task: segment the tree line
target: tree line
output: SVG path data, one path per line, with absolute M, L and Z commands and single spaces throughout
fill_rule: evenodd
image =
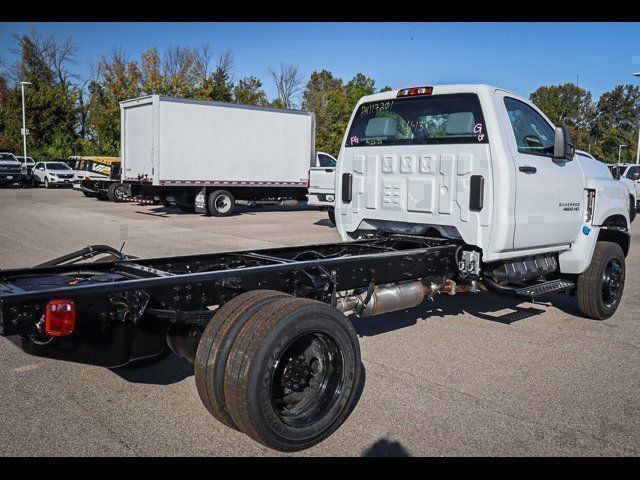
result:
M 346 82 L 327 70 L 314 71 L 306 81 L 295 66 L 284 64 L 266 69 L 267 76 L 274 84 L 277 96 L 269 100 L 258 77 L 252 76 L 236 79 L 234 75 L 234 59 L 230 50 L 216 55 L 208 45 L 171 47 L 161 52 L 155 47 L 148 48 L 137 58 L 130 58 L 120 48 L 101 55 L 84 80 L 72 72 L 77 62 L 77 48 L 70 38 L 60 40 L 54 35 L 44 36 L 34 32 L 21 36 L 14 35 L 16 60 L 12 66 L 0 61 L 0 150 L 22 152 L 22 128 L 20 80 L 29 82 L 26 99 L 29 154 L 38 159 L 64 158 L 73 155 L 120 155 L 120 101 L 150 94 L 282 108 L 301 109 L 314 112 L 316 117 L 316 149 L 337 156 L 351 112 L 360 97 L 391 88 L 377 88 L 374 79 L 359 73 Z M 529 97 L 555 124 L 567 124 L 579 148 L 590 152 L 600 159 L 610 162 L 617 161 L 618 145 L 627 144 L 621 155 L 624 162 L 635 158 L 637 128 L 640 122 L 640 86 L 618 85 L 594 102 L 590 92 L 571 83 L 540 87 Z

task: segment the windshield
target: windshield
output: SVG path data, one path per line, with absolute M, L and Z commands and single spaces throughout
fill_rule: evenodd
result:
M 413 97 L 364 103 L 358 107 L 346 140 L 346 147 L 359 147 L 385 145 L 429 144 L 488 143 L 488 138 L 480 105 L 477 95 L 468 93 Z
M 71 168 L 67 165 L 63 163 L 59 162 L 51 162 L 53 163 L 48 163 L 46 164 L 48 169 L 51 170 L 71 170 Z
M 9 153 L 0 153 L 0 160 L 7 161 L 17 161 L 17 159 L 13 154 Z

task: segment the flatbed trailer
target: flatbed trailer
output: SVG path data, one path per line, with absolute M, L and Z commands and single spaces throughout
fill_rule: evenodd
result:
M 366 316 L 416 306 L 427 296 L 449 289 L 458 278 L 460 245 L 448 239 L 386 234 L 349 242 L 144 259 L 130 257 L 111 247 L 98 244 L 33 267 L 0 271 L 0 335 L 6 336 L 32 355 L 93 364 L 111 368 L 173 352 L 194 363 L 199 394 L 208 410 L 223 423 L 241 430 L 268 447 L 285 451 L 305 449 L 330 435 L 344 420 L 355 401 L 361 373 L 357 335 L 345 312 Z M 266 402 L 273 407 L 265 417 L 252 412 Z M 224 400 L 226 394 L 235 400 Z

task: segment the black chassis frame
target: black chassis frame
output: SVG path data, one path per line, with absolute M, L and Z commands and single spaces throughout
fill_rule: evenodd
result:
M 335 304 L 336 294 L 341 291 L 370 288 L 374 285 L 417 279 L 440 283 L 457 275 L 456 253 L 461 245 L 448 239 L 399 235 L 373 235 L 356 241 L 315 245 L 143 259 L 129 257 L 108 246 L 91 246 L 35 267 L 0 271 L 0 335 L 9 337 L 27 352 L 36 355 L 113 367 L 123 365 L 133 360 L 159 355 L 170 347 L 175 353 L 193 361 L 200 335 L 213 315 L 212 309 L 244 292 L 259 289 L 271 289 Z M 78 319 L 75 332 L 66 337 L 45 337 L 42 332 L 43 312 L 48 301 L 62 298 L 71 299 L 75 302 Z M 105 262 L 79 262 L 101 254 L 110 254 L 115 258 Z

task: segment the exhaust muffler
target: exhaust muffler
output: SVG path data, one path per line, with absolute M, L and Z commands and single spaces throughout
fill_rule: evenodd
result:
M 377 315 L 414 307 L 420 305 L 426 297 L 431 297 L 437 293 L 444 293 L 452 295 L 459 293 L 477 291 L 477 281 L 470 284 L 458 284 L 450 279 L 443 284 L 424 284 L 419 281 L 411 281 L 375 286 L 371 297 L 367 303 L 367 292 L 337 299 L 336 308 L 343 313 L 351 311 L 359 312 L 359 316 L 363 317 Z

